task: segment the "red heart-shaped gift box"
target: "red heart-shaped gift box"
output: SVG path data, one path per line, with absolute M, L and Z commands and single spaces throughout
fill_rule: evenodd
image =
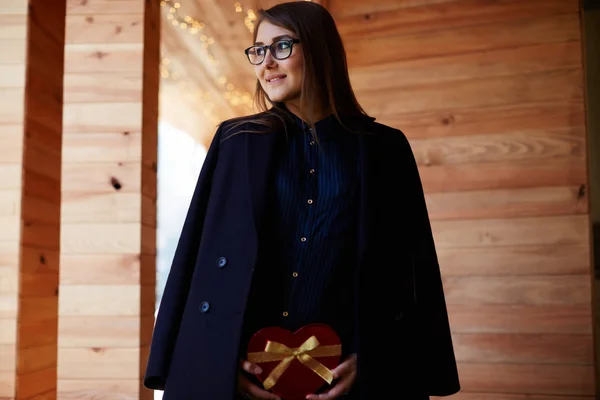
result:
M 247 359 L 260 366 L 262 370 L 261 374 L 256 375 L 265 388 L 278 395 L 284 400 L 300 400 L 305 399 L 306 395 L 314 393 L 322 387 L 331 383 L 326 380 L 331 380 L 330 371 L 337 367 L 340 361 L 341 353 L 341 341 L 337 333 L 330 326 L 323 324 L 309 324 L 294 332 L 278 327 L 267 327 L 260 330 L 252 337 L 248 345 Z

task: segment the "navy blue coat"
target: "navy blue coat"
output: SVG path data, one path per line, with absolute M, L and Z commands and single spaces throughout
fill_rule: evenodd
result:
M 360 128 L 366 132 L 357 135 L 361 176 L 358 258 L 354 281 L 356 292 L 355 310 L 358 336 L 358 371 L 356 384 L 362 400 L 401 398 L 405 400 L 424 395 L 444 396 L 456 393 L 460 387 L 439 268 L 420 178 L 409 142 L 401 131 L 375 122 L 373 118 L 351 117 L 344 120 L 352 128 Z M 146 388 L 165 390 L 164 400 L 232 400 L 235 396 L 242 326 L 250 286 L 257 257 L 257 228 L 263 213 L 268 172 L 277 137 L 285 132 L 226 134 L 228 122 L 219 127 L 209 149 L 194 192 L 162 298 L 154 331 L 144 381 Z

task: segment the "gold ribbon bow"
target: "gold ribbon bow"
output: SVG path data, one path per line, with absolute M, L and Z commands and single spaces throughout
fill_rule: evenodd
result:
M 341 345 L 319 346 L 319 342 L 315 336 L 311 336 L 299 348 L 292 348 L 280 343 L 271 341 L 267 341 L 264 352 L 248 353 L 248 362 L 257 363 L 282 360 L 270 373 L 263 383 L 264 388 L 268 390 L 273 387 L 294 359 L 298 359 L 302 363 L 313 371 L 330 384 L 333 382 L 333 372 L 312 357 L 317 357 L 336 356 L 341 354 Z

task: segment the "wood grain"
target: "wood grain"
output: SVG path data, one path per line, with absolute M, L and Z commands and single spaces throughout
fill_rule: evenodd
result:
M 447 104 L 444 109 L 436 110 L 428 110 L 377 116 L 379 121 L 402 130 L 410 139 L 429 138 L 519 132 L 543 132 L 552 129 L 584 127 L 584 120 L 583 97 L 575 98 L 547 100 L 530 103 L 526 102 L 498 105 L 471 107 L 457 107 L 453 104 Z
M 567 129 L 550 130 L 543 132 L 535 132 L 472 136 L 418 140 L 411 140 L 412 150 L 419 165 L 434 165 L 495 162 L 506 161 L 533 160 L 571 157 L 586 157 L 585 140 L 585 131 L 583 127 Z
M 66 20 L 67 28 L 68 44 L 82 43 L 86 44 L 99 43 L 138 43 L 143 34 L 143 13 L 136 13 L 130 14 L 119 11 L 112 14 L 73 14 L 69 13 Z
M 489 276 L 481 277 L 444 277 L 443 281 L 447 304 L 460 304 L 467 305 L 471 304 L 490 305 L 558 305 L 589 306 L 591 286 L 589 276 L 583 275 L 549 276 L 521 276 L 516 280 L 512 276 L 500 277 L 493 277 Z
M 525 246 L 520 244 L 515 246 L 483 247 L 482 246 L 445 249 L 438 252 L 438 257 L 443 276 L 447 278 L 457 276 L 483 277 L 488 276 L 506 276 L 518 280 L 520 276 L 535 275 L 541 276 L 588 275 L 590 271 L 590 250 L 588 245 L 582 242 L 575 245 L 535 245 Z
M 589 335 L 576 335 L 554 334 L 550 335 L 538 334 L 453 334 L 453 342 L 458 360 L 462 363 L 519 364 L 566 365 L 593 366 L 593 337 Z
M 442 82 L 512 76 L 575 68 L 580 67 L 581 63 L 581 43 L 577 41 L 567 42 L 545 43 L 519 47 L 494 49 L 489 51 L 463 54 L 456 54 L 422 59 L 420 58 L 359 67 L 351 67 L 349 72 L 353 89 L 358 92 L 366 90 L 384 90 L 391 86 L 399 88 L 429 84 L 437 84 Z
M 540 101 L 574 99 L 582 99 L 582 71 L 578 69 L 572 69 L 520 75 L 516 76 L 475 79 L 451 82 L 443 82 L 435 84 L 403 87 L 400 96 L 392 81 L 389 89 L 373 91 L 369 90 L 358 92 L 359 98 L 364 99 L 360 102 L 368 112 L 378 116 L 383 115 L 447 109 L 449 106 L 458 108 L 479 107 L 525 103 L 534 103 Z
M 548 187 L 538 187 L 515 189 L 504 189 L 473 191 L 438 193 L 426 193 L 426 201 L 430 218 L 434 220 L 467 219 L 507 218 L 546 216 L 559 215 L 586 214 L 588 210 L 588 195 L 586 186 Z
M 546 334 L 579 334 L 592 335 L 591 314 L 591 304 L 580 306 L 534 305 L 508 305 L 448 304 L 452 331 L 459 333 L 523 333 Z
M 580 186 L 586 184 L 586 164 L 583 158 L 570 157 L 548 160 L 525 160 L 513 162 L 494 162 L 437 166 L 420 166 L 419 171 L 423 186 L 428 193 L 486 190 L 540 187 L 549 187 Z
M 60 375 L 62 379 L 138 379 L 138 350 L 134 348 L 116 348 L 94 347 L 92 348 L 61 348 L 61 354 Z
M 484 220 L 432 221 L 431 224 L 436 245 L 439 249 L 469 247 L 523 246 L 540 245 L 576 245 L 588 242 L 588 216 L 559 216 L 555 217 L 525 218 Z
M 453 54 L 488 51 L 493 49 L 525 46 L 544 43 L 572 41 L 580 41 L 581 34 L 579 30 L 579 17 L 577 13 L 570 13 L 544 18 L 534 18 L 522 20 L 515 19 L 508 22 L 493 23 L 471 26 L 462 26 L 458 28 L 441 31 L 427 31 L 399 36 L 384 36 L 361 38 L 345 41 L 348 65 L 354 67 L 378 64 L 410 59 L 435 57 Z
M 580 3 L 576 0 L 533 0 L 525 2 L 517 0 L 509 0 L 490 2 L 483 0 L 458 0 L 451 2 L 441 2 L 430 4 L 416 4 L 412 7 L 398 6 L 393 9 L 378 10 L 373 6 L 370 10 L 356 15 L 356 10 L 348 17 L 337 17 L 335 10 L 342 6 L 335 3 L 343 3 L 345 8 L 360 8 L 355 1 L 349 3 L 339 0 L 334 0 L 330 6 L 340 32 L 344 38 L 353 39 L 375 38 L 385 36 L 397 36 L 426 31 L 438 31 L 477 25 L 483 25 L 502 22 L 510 22 L 534 18 L 545 18 L 568 13 L 578 13 Z
M 462 363 L 459 367 L 459 373 L 464 391 L 503 393 L 529 393 L 563 395 L 589 396 L 594 394 L 593 366 L 545 365 L 522 365 L 474 363 Z

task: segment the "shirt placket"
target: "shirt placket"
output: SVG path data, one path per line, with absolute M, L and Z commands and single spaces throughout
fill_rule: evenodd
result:
M 317 191 L 317 147 L 312 135 L 312 130 L 308 128 L 304 129 L 305 134 L 302 144 L 306 170 L 302 172 L 307 174 L 305 198 L 303 199 L 306 212 L 299 238 L 300 246 L 300 252 L 289 277 L 292 281 L 290 287 L 289 302 L 283 313 L 283 317 L 289 317 L 290 309 L 299 310 L 294 300 L 295 295 L 298 291 L 298 285 L 302 285 L 302 278 L 306 268 L 305 264 L 307 258 L 307 254 L 314 239 L 314 232 L 313 228 L 314 224 L 315 206 Z

